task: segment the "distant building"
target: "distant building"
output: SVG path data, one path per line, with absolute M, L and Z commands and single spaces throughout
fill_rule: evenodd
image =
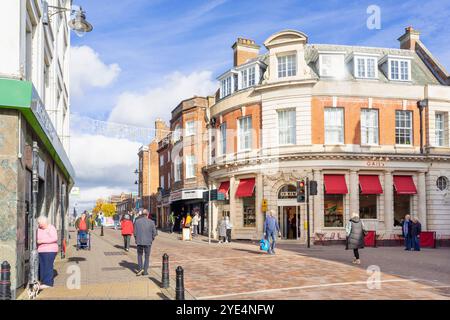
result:
M 138 191 L 139 207 L 147 209 L 156 219 L 157 213 L 157 196 L 159 185 L 159 158 L 157 150 L 158 148 L 158 143 L 163 137 L 169 133 L 170 129 L 163 120 L 157 119 L 155 122 L 155 136 L 152 142 L 147 146 L 141 146 L 138 153 L 139 162 L 138 177 Z M 161 225 L 157 219 L 157 226 Z

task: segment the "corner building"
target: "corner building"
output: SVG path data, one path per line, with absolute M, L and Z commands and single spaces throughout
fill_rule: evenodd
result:
M 423 230 L 436 231 L 437 237 L 448 237 L 450 233 L 450 201 L 449 188 L 450 166 L 449 126 L 450 98 L 449 75 L 421 42 L 419 32 L 408 26 L 400 39 L 400 49 L 317 44 L 309 44 L 307 34 L 293 30 L 285 30 L 272 35 L 264 42 L 267 52 L 260 55 L 258 46 L 251 40 L 239 38 L 234 45 L 234 67 L 218 77 L 220 88 L 210 112 L 215 129 L 211 140 L 212 158 L 205 169 L 214 186 L 223 197 L 213 203 L 213 226 L 224 215 L 229 215 L 234 226 L 232 237 L 242 239 L 257 239 L 262 236 L 264 219 L 262 200 L 267 199 L 268 209 L 277 212 L 283 238 L 306 242 L 306 204 L 296 202 L 296 180 L 307 177 L 318 182 L 318 195 L 310 197 L 310 230 L 313 237 L 320 233 L 332 240 L 345 239 L 345 225 L 352 212 L 358 212 L 369 230 L 373 230 L 385 241 L 393 240 L 401 232 L 400 221 L 407 213 L 421 220 Z M 421 113 L 418 107 L 419 100 L 424 107 Z

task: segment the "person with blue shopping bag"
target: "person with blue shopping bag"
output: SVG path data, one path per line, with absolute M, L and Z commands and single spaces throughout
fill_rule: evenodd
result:
M 270 211 L 266 218 L 264 225 L 264 237 L 268 240 L 270 245 L 268 251 L 269 254 L 275 254 L 276 236 L 282 237 L 281 236 L 279 225 L 277 219 L 275 218 L 275 214 L 274 210 L 270 210 Z

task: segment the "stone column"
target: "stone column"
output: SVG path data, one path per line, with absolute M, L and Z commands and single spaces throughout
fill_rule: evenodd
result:
M 426 193 L 426 189 L 425 172 L 419 172 L 418 175 L 418 187 L 417 185 L 418 191 L 418 215 L 417 215 L 420 222 L 422 226 L 422 230 L 427 230 L 427 218 Z
M 264 219 L 261 206 L 262 204 L 263 195 L 264 195 L 263 191 L 264 186 L 263 185 L 263 177 L 261 173 L 258 173 L 255 180 L 255 202 L 256 224 L 256 234 L 258 239 L 262 237 L 263 231 L 263 227 Z
M 235 195 L 236 191 L 235 182 L 235 177 L 233 174 L 230 178 L 230 187 L 229 192 L 230 200 L 229 204 L 230 212 L 230 220 L 234 227 L 238 225 L 236 219 L 236 200 Z
M 311 207 L 311 222 L 312 224 L 310 230 L 312 236 L 322 228 L 323 224 L 323 212 L 321 209 L 321 202 L 323 195 L 323 185 L 321 181 L 321 174 L 320 170 L 314 169 L 313 172 L 313 178 L 317 183 L 318 195 L 310 197 L 313 199 Z
M 350 173 L 349 189 L 350 195 L 350 216 L 351 216 L 353 212 L 358 213 L 359 213 L 359 184 L 358 171 L 356 170 L 351 170 Z M 344 221 L 345 221 L 350 217 L 345 217 Z
M 393 177 L 391 171 L 384 171 L 384 186 L 383 190 L 384 196 L 384 217 L 385 229 L 387 233 L 391 233 L 393 229 L 394 221 L 393 203 L 394 199 L 393 190 Z

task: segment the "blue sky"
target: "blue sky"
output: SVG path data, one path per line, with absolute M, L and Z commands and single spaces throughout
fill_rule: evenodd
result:
M 446 68 L 450 70 L 450 0 L 415 1 L 360 1 L 240 0 L 75 0 L 73 4 L 82 6 L 95 29 L 81 39 L 72 34 L 72 55 L 71 108 L 73 113 L 97 119 L 148 127 L 152 127 L 156 116 L 168 120 L 171 111 L 180 100 L 195 94 L 200 95 L 212 94 L 216 87 L 215 78 L 232 65 L 232 45 L 238 36 L 255 40 L 260 45 L 273 33 L 288 28 L 302 31 L 309 36 L 309 43 L 322 43 L 373 46 L 399 48 L 397 38 L 404 33 L 404 28 L 410 25 L 421 32 L 421 40 Z M 71 154 L 77 173 L 77 184 L 90 195 L 81 201 L 87 202 L 108 193 L 133 190 L 135 177 L 132 173 L 137 163 L 137 143 L 130 141 L 120 141 L 85 135 L 78 130 L 76 122 L 72 122 L 72 141 Z M 367 7 L 375 4 L 381 8 L 381 30 L 371 30 L 367 28 Z M 120 144 L 122 148 L 115 148 L 115 153 L 105 155 L 108 151 L 107 145 L 116 146 Z M 111 178 L 110 172 L 124 172 Z

